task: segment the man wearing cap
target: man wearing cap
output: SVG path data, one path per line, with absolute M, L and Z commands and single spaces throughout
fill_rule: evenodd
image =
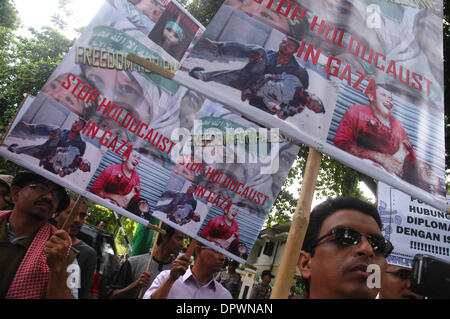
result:
M 69 255 L 71 243 L 69 235 L 66 231 L 57 229 L 47 222 L 55 212 L 63 211 L 69 204 L 69 197 L 62 187 L 32 172 L 20 172 L 13 180 L 11 186 L 11 198 L 14 205 L 13 210 L 0 212 L 0 261 L 0 298 L 14 299 L 69 298 L 76 297 L 76 292 L 70 290 L 67 284 L 67 266 L 75 256 Z
M 272 291 L 272 286 L 271 288 L 270 283 L 271 281 L 274 276 L 271 274 L 270 270 L 264 270 L 261 275 L 262 281 L 259 283 L 253 286 L 251 294 L 249 299 L 269 299 Z

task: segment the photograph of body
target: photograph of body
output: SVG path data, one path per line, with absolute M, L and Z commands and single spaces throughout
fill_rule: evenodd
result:
M 171 221 L 181 226 L 190 222 L 200 222 L 200 215 L 194 211 L 197 209 L 197 202 L 193 195 L 197 186 L 191 184 L 185 192 L 181 192 L 165 191 L 162 195 L 160 199 L 160 203 L 156 206 L 155 211 L 159 211 L 167 214 L 167 218 Z M 165 202 L 168 201 L 170 202 L 166 204 L 160 204 L 161 202 Z
M 414 129 L 408 128 L 409 134 L 415 138 L 414 144 L 408 135 L 403 124 L 394 116 L 395 108 L 400 106 L 402 110 L 397 113 L 400 119 L 409 116 L 402 112 L 406 109 L 398 99 L 394 100 L 393 94 L 384 83 L 378 83 L 375 87 L 375 92 L 367 94 L 368 104 L 358 104 L 350 105 L 345 111 L 334 132 L 333 125 L 328 139 L 329 143 L 332 135 L 332 144 L 359 158 L 369 160 L 389 173 L 398 177 L 433 194 L 440 196 L 445 196 L 445 188 L 438 169 L 432 167 L 427 160 L 436 160 L 440 155 L 436 153 L 427 154 L 427 157 L 418 158 L 416 150 L 419 146 L 419 153 L 424 152 L 423 145 L 417 145 L 419 141 L 428 143 L 431 141 L 426 141 Z M 335 115 L 340 114 L 345 110 L 338 107 Z M 435 136 L 431 139 L 438 140 L 440 136 Z M 340 98 L 337 105 L 341 103 Z M 409 124 L 408 120 L 403 122 Z
M 43 137 L 47 139 L 43 144 L 22 146 L 17 144 L 12 144 L 8 146 L 8 151 L 18 154 L 23 154 L 37 158 L 40 166 L 51 172 L 63 177 L 72 173 L 79 169 L 84 172 L 90 171 L 90 162 L 83 158 L 86 148 L 86 143 L 82 138 L 80 134 L 86 123 L 85 119 L 79 118 L 71 125 L 70 129 L 62 128 L 57 126 L 42 124 L 33 124 L 20 121 L 16 127 L 16 132 L 21 131 L 25 134 L 32 137 Z
M 228 6 L 226 2 L 212 19 L 215 27 L 207 29 L 184 61 L 179 75 L 193 80 L 192 85 L 198 85 L 199 89 L 207 89 L 215 92 L 219 102 L 231 99 L 251 106 L 307 132 L 317 132 L 318 136 L 323 135 L 323 127 L 329 125 L 338 89 L 338 85 L 323 71 L 322 62 L 315 64 L 299 55 L 306 51 L 307 45 L 302 44 L 302 36 L 293 37 L 291 33 L 281 33 L 280 29 L 256 20 L 254 16 L 236 10 L 235 6 Z M 255 118 L 269 118 L 257 111 Z
M 232 246 L 236 246 L 239 242 L 239 226 L 235 219 L 239 212 L 237 205 L 232 205 L 228 211 L 223 214 L 225 215 L 213 217 L 203 229 L 200 233 L 200 236 L 217 245 L 226 250 L 228 250 Z
M 189 73 L 191 77 L 207 82 L 212 81 L 220 83 L 232 87 L 241 91 L 241 100 L 249 99 L 250 104 L 272 113 L 276 113 L 276 105 L 283 103 L 288 104 L 294 97 L 295 90 L 307 90 L 309 83 L 309 77 L 307 71 L 299 65 L 294 56 L 299 47 L 299 42 L 293 38 L 285 37 L 279 45 L 279 51 L 269 50 L 257 45 L 249 45 L 237 42 L 218 42 L 204 37 L 199 41 L 203 41 L 220 55 L 241 58 L 247 58 L 249 62 L 242 69 L 231 70 L 207 71 L 202 67 L 195 67 L 191 69 Z M 278 90 L 278 94 L 275 95 L 274 82 L 282 81 L 282 86 Z M 289 78 L 285 75 L 293 75 Z M 268 105 L 266 103 L 270 98 Z
M 130 207 L 139 200 L 141 187 L 139 173 L 136 171 L 141 159 L 141 155 L 135 151 L 133 151 L 128 158 L 122 160 L 122 164 L 112 164 L 105 168 L 94 181 L 90 187 L 90 191 L 94 194 L 108 200 L 112 203 L 122 208 L 126 209 Z

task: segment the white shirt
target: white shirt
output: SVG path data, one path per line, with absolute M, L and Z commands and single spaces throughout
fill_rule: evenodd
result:
M 207 283 L 203 285 L 200 284 L 193 274 L 190 266 L 185 274 L 177 279 L 174 283 L 166 299 L 232 299 L 232 297 L 228 290 L 213 278 Z M 150 288 L 146 292 L 143 297 L 143 299 L 151 299 L 151 295 L 166 281 L 170 274 L 170 270 L 165 270 L 159 274 L 153 282 Z

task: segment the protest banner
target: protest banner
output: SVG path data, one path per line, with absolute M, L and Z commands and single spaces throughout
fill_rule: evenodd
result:
M 442 54 L 442 1 L 423 4 L 408 5 L 374 0 L 338 3 L 326 0 L 318 1 L 258 0 L 243 2 L 229 0 L 224 3 L 197 44 L 172 79 L 220 103 L 254 121 L 269 127 L 279 127 L 283 135 L 314 148 L 365 174 L 386 182 L 445 211 L 444 132 Z M 284 279 L 273 298 L 279 298 L 290 288 Z
M 73 191 L 145 226 L 157 228 L 147 222 L 156 218 L 207 245 L 244 264 L 297 154 L 300 147 L 281 138 L 277 129 L 270 129 L 255 123 L 196 92 L 174 82 L 127 59 L 128 54 L 133 53 L 169 72 L 175 71 L 204 30 L 194 18 L 175 2 L 152 1 L 153 5 L 161 9 L 157 17 L 150 15 L 145 18 L 144 9 L 127 1 L 106 1 L 102 7 L 36 97 L 26 100 L 0 148 L 1 155 Z M 179 41 L 182 50 L 174 50 L 174 43 L 164 42 L 163 37 L 175 37 L 189 39 L 190 43 Z
M 383 225 L 382 231 L 385 237 L 393 243 L 394 247 L 393 251 L 387 258 L 387 263 L 405 267 L 412 268 L 415 254 L 424 254 L 431 255 L 443 260 L 450 261 L 450 215 L 444 211 L 440 211 L 418 199 L 404 193 L 383 183 L 378 182 L 378 207 Z M 447 202 L 450 202 L 450 195 L 447 195 Z
M 387 1 L 365 0 L 337 4 L 333 1 L 272 1 L 255 0 L 244 2 L 229 0 L 223 4 L 200 39 L 174 75 L 173 80 L 201 93 L 251 120 L 268 127 L 278 127 L 283 135 L 314 148 L 367 175 L 387 183 L 445 211 L 445 170 L 442 38 L 442 1 L 430 1 L 424 9 L 423 4 L 408 5 Z

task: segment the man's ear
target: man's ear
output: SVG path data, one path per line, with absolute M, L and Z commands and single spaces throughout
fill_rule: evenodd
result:
M 161 238 L 161 242 L 159 243 L 165 242 L 167 238 L 167 234 L 164 234 L 160 233 L 159 236 Z
M 312 257 L 311 257 L 310 253 L 307 252 L 303 250 L 301 250 L 298 261 L 298 267 L 301 273 L 303 278 L 308 279 L 310 278 L 311 274 L 311 261 Z
M 23 188 L 16 185 L 12 186 L 11 186 L 10 190 L 10 194 L 11 202 L 16 203 L 16 202 L 18 198 L 18 194 L 22 189 Z

